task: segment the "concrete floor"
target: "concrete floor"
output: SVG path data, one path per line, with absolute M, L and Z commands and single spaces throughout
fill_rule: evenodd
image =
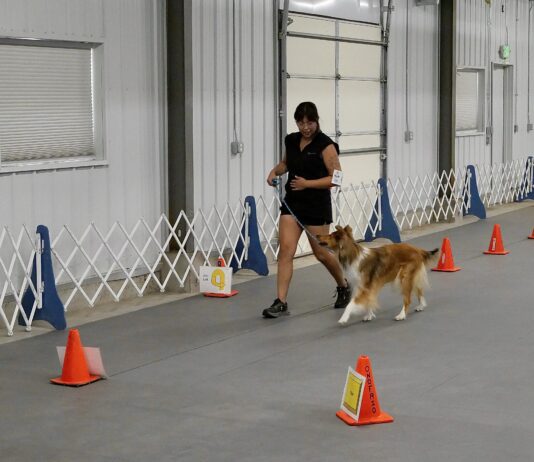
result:
M 525 239 L 534 226 L 534 206 L 530 207 L 414 239 L 410 242 L 425 248 L 439 247 L 444 236 L 450 237 L 456 264 L 463 268 L 459 273 L 430 273 L 432 288 L 428 295 L 429 306 L 424 313 L 411 313 L 405 322 L 392 321 L 400 308 L 400 297 L 391 289 L 383 291 L 378 319 L 341 328 L 336 324 L 342 310 L 332 310 L 334 284 L 322 267 L 315 265 L 296 270 L 290 296 L 291 317 L 278 320 L 262 320 L 260 311 L 273 300 L 275 277 L 259 278 L 239 285 L 239 295 L 230 299 L 189 298 L 81 325 L 79 329 L 85 346 L 100 346 L 110 378 L 78 389 L 50 385 L 47 379 L 60 374 L 55 347 L 66 343 L 67 332 L 51 332 L 24 340 L 0 345 L 0 402 L 2 406 L 0 426 L 0 461 L 37 461 L 323 461 L 527 461 L 533 459 L 534 395 L 534 322 L 533 283 L 534 241 Z M 348 427 L 336 418 L 348 366 L 362 354 L 370 355 L 381 407 L 396 418 L 394 423 L 367 427 Z M 493 224 L 499 222 L 510 254 L 503 257 L 482 255 L 489 242 Z

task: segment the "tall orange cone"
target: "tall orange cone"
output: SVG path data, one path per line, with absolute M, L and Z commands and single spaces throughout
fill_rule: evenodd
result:
M 348 425 L 355 426 L 394 422 L 393 417 L 381 410 L 376 389 L 370 360 L 368 356 L 362 355 L 357 359 L 356 372 L 364 376 L 366 379 L 358 421 L 355 420 L 341 409 L 335 415 Z
M 494 227 L 488 250 L 483 252 L 485 254 L 498 255 L 505 255 L 509 253 L 509 251 L 505 250 L 503 244 L 500 225 L 495 223 Z
M 101 376 L 91 375 L 89 373 L 88 367 L 80 337 L 78 329 L 70 329 L 64 359 L 62 373 L 61 377 L 51 379 L 51 383 L 70 386 L 82 386 L 96 381 L 102 378 Z
M 444 237 L 441 252 L 437 266 L 438 267 L 432 268 L 432 271 L 451 272 L 455 272 L 460 270 L 460 267 L 455 267 L 452 252 L 451 245 L 449 239 L 446 237 Z
M 528 239 L 534 239 L 534 227 L 530 236 L 528 236 Z

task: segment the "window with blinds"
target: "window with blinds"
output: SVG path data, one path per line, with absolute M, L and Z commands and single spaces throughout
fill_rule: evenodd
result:
M 70 46 L 39 46 L 17 43 L 0 43 L 0 165 L 8 166 L 71 160 L 96 160 L 95 137 L 94 50 L 91 46 L 82 44 L 78 47 Z
M 456 131 L 460 134 L 476 134 L 483 133 L 484 127 L 484 94 L 485 90 L 484 77 L 484 69 L 461 68 L 457 70 L 456 77 Z

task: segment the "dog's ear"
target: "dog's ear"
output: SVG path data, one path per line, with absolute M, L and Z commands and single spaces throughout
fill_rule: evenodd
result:
M 344 229 L 345 232 L 351 236 L 352 236 L 352 228 L 348 225 L 346 225 Z
M 335 228 L 337 231 L 342 231 L 343 229 L 340 225 L 336 225 Z

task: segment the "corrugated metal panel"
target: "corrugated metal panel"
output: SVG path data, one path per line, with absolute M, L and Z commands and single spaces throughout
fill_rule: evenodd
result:
M 150 0 L 49 0 L 0 0 L 0 35 L 81 41 L 89 39 L 104 42 L 104 67 L 105 151 L 109 167 L 74 170 L 41 171 L 0 176 L 0 225 L 8 225 L 16 229 L 24 222 L 31 228 L 41 223 L 47 225 L 52 229 L 66 223 L 78 231 L 93 221 L 105 230 L 117 219 L 129 227 L 142 216 L 151 222 L 162 212 L 160 157 L 157 148 L 160 144 L 161 119 L 157 101 L 158 71 L 153 58 L 158 55 L 155 46 L 156 2 Z
M 238 137 L 244 144 L 245 149 L 243 154 L 232 156 L 229 145 L 233 139 L 233 70 L 232 35 L 234 31 L 231 0 L 200 0 L 192 2 L 193 81 L 191 87 L 194 102 L 192 118 L 193 130 L 194 194 L 195 208 L 208 208 L 215 204 L 233 203 L 247 195 L 263 195 L 267 192 L 265 178 L 277 159 L 275 115 L 275 59 L 274 54 L 276 39 L 273 32 L 274 8 L 270 0 L 236 0 L 236 114 L 236 129 Z
M 414 0 L 402 0 L 396 2 L 392 18 L 390 44 L 388 54 L 388 177 L 403 177 L 435 173 L 437 167 L 438 119 L 438 61 L 439 35 L 438 9 L 434 6 L 416 7 Z M 406 12 L 407 4 L 409 8 L 408 89 L 409 128 L 414 134 L 414 139 L 408 143 L 403 140 L 406 127 L 405 79 L 406 69 L 405 53 L 406 49 Z
M 527 92 L 528 28 L 529 0 L 496 0 L 489 7 L 484 0 L 463 0 L 457 2 L 457 52 L 456 61 L 458 66 L 471 67 L 484 67 L 486 71 L 486 124 L 490 124 L 491 63 L 505 63 L 498 55 L 499 46 L 505 44 L 511 46 L 511 56 L 506 62 L 514 66 L 514 112 L 518 130 L 513 136 L 513 158 L 521 158 L 532 152 L 530 147 L 534 141 L 534 131 L 527 132 L 527 106 L 528 96 Z M 486 137 L 482 135 L 475 136 L 460 136 L 456 138 L 456 166 L 462 166 L 475 163 L 486 164 L 491 162 L 491 146 L 486 144 Z

